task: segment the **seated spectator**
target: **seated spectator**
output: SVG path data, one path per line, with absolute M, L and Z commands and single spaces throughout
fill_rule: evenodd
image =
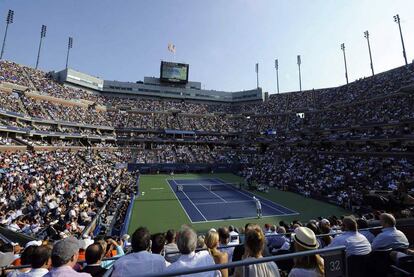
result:
M 47 246 L 39 246 L 34 249 L 32 257 L 32 261 L 31 265 L 32 269 L 28 272 L 24 274 L 20 275 L 20 276 L 25 277 L 40 277 L 46 275 L 49 271 L 48 269 L 52 266 L 51 259 L 51 248 Z
M 368 241 L 372 244 L 373 241 L 375 237 L 374 234 L 371 233 L 370 230 L 360 230 L 363 229 L 368 229 L 368 222 L 364 219 L 358 219 L 357 222 L 358 228 L 360 233 L 366 237 Z
M 110 238 L 106 240 L 107 241 L 103 240 L 99 241 L 99 242 L 105 251 L 106 248 L 106 254 L 103 256 L 108 257 L 120 257 L 125 255 L 122 245 L 123 245 L 122 239 L 119 243 L 114 240 L 115 239 Z M 112 267 L 116 260 L 104 260 L 106 261 L 102 261 L 101 266 L 106 269 L 108 269 Z
M 16 259 L 14 248 L 12 244 L 10 243 L 4 243 L 3 240 L 0 240 L 0 268 L 8 266 L 12 264 Z
M 103 257 L 104 257 L 104 249 L 103 249 L 101 244 L 99 243 L 93 243 L 87 247 L 85 254 L 85 260 L 87 265 L 82 269 L 82 273 L 83 272 L 89 273 L 93 277 L 100 277 L 104 275 L 107 270 L 101 266 L 101 262 Z
M 199 249 L 204 249 L 206 248 L 205 241 L 205 236 L 203 235 L 199 235 L 197 238 L 197 243 L 196 248 Z
M 409 244 L 408 240 L 404 233 L 396 229 L 396 221 L 393 215 L 386 213 L 382 213 L 380 217 L 381 224 L 383 228 L 381 233 L 376 236 L 372 243 L 372 248 L 374 251 L 379 250 L 391 248 L 393 250 L 400 249 L 404 249 L 408 248 Z
M 273 232 L 271 235 L 267 236 L 267 244 L 269 248 L 269 251 L 273 252 L 277 252 L 278 250 L 284 248 L 282 249 L 287 250 L 289 247 L 289 240 L 286 236 L 286 231 L 284 227 L 280 226 L 276 227 L 276 230 L 274 226 L 270 229 L 272 230 L 275 229 Z
M 303 276 L 310 277 L 319 277 L 324 276 L 324 260 L 318 255 L 314 255 L 312 256 L 308 256 L 298 257 L 294 259 L 294 267 L 290 272 L 288 276 L 291 277 L 299 277 Z M 310 229 L 306 227 L 299 227 L 295 229 L 293 236 L 294 246 L 295 252 L 305 251 L 318 249 L 319 243 L 316 237 L 314 232 Z
M 325 219 L 321 219 L 321 220 L 319 223 L 319 227 L 321 234 L 324 234 L 325 236 L 320 237 L 321 248 L 328 246 L 332 241 L 333 237 L 327 234 L 331 234 L 332 231 L 329 220 Z
M 151 242 L 152 240 L 151 248 L 151 252 L 154 254 L 159 254 L 164 256 L 164 250 L 166 239 L 165 240 L 165 235 L 161 233 L 159 233 L 152 235 L 152 237 Z
M 342 224 L 342 229 L 343 233 L 335 237 L 332 242 L 328 247 L 344 246 L 346 247 L 345 251 L 347 256 L 351 256 L 356 255 L 354 256 L 368 255 L 371 251 L 371 246 L 369 242 L 366 237 L 359 233 L 357 228 L 357 224 L 355 220 L 351 217 L 344 217 Z
M 72 237 L 68 237 L 57 242 L 54 246 L 52 250 L 51 258 L 52 262 L 52 269 L 44 276 L 49 277 L 72 276 L 86 277 L 91 275 L 87 273 L 81 273 L 74 271 L 73 267 L 77 264 L 80 246 L 79 247 L 79 242 L 76 238 Z
M 148 251 L 151 249 L 151 236 L 148 229 L 144 227 L 140 227 L 133 233 L 131 243 L 133 253 L 126 255 L 122 257 L 113 264 L 114 270 L 111 276 L 114 277 L 120 276 L 124 277 L 131 276 L 139 276 L 147 274 L 156 273 L 160 273 L 164 272 L 166 268 L 166 264 L 164 258 L 160 255 L 156 254 L 152 254 Z
M 175 230 L 171 229 L 167 231 L 166 236 L 166 245 L 164 246 L 165 256 L 166 261 L 172 263 L 176 261 L 177 261 L 180 256 L 178 248 L 176 242 L 176 234 Z M 174 254 L 167 254 L 172 252 L 178 252 Z
M 219 241 L 219 247 L 221 248 L 220 251 L 223 252 L 227 253 L 229 262 L 230 261 L 232 261 L 233 251 L 234 251 L 234 247 L 228 247 L 230 242 L 230 235 L 229 231 L 227 227 L 222 227 L 218 229 Z
M 229 229 L 230 240 L 229 244 L 236 244 L 236 245 L 240 243 L 239 240 L 239 234 L 235 227 L 230 225 L 228 229 Z
M 208 250 L 208 251 L 213 258 L 215 263 L 218 264 L 224 264 L 228 263 L 229 257 L 227 253 L 223 251 L 219 251 L 217 248 L 219 244 L 219 235 L 218 231 L 210 230 L 207 234 L 205 238 L 205 243 Z M 230 275 L 229 274 L 228 269 L 222 269 L 221 271 L 220 269 L 221 275 L 222 277 L 226 277 Z
M 167 272 L 174 272 L 179 270 L 190 269 L 205 266 L 210 266 L 215 264 L 213 259 L 207 251 L 201 251 L 197 253 L 195 251 L 197 244 L 197 236 L 195 232 L 191 228 L 185 227 L 179 232 L 177 239 L 177 245 L 180 252 L 181 256 L 176 262 L 172 264 L 167 268 Z M 216 272 L 209 271 L 201 273 L 193 274 L 190 276 L 201 277 L 212 277 L 216 276 Z
M 262 253 L 265 247 L 265 236 L 261 228 L 256 224 L 254 224 L 249 226 L 246 230 L 245 235 L 245 252 L 243 256 L 244 260 L 250 260 L 259 259 L 263 257 Z M 278 268 L 275 262 L 268 262 L 266 263 L 253 264 L 248 266 L 248 276 L 253 277 L 278 277 L 280 276 Z M 241 277 L 246 275 L 245 269 L 247 267 L 237 267 L 235 271 L 235 277 Z
M 20 264 L 23 265 L 31 265 L 32 263 L 33 253 L 37 246 L 33 245 L 28 245 L 23 251 L 20 257 Z M 7 277 L 11 277 L 20 276 L 25 273 L 29 272 L 31 269 L 31 267 L 26 267 L 28 268 L 16 269 L 7 274 Z

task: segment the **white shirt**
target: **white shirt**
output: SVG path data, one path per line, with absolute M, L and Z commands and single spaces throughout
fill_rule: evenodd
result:
M 35 269 L 34 268 L 32 269 L 28 272 L 20 276 L 23 277 L 41 277 L 45 275 L 49 272 L 48 270 L 44 268 L 41 268 Z
M 262 208 L 260 200 L 256 198 L 255 200 L 256 204 L 256 208 L 259 209 L 261 209 Z
M 408 240 L 404 233 L 398 230 L 394 227 L 390 227 L 386 228 L 383 228 L 381 233 L 377 235 L 378 236 L 374 239 L 372 243 L 372 247 L 374 250 L 390 248 L 394 249 L 403 248 L 408 248 L 409 244 Z
M 201 267 L 206 266 L 210 266 L 215 264 L 214 260 L 207 251 L 201 251 L 197 253 L 193 252 L 187 255 L 183 255 L 175 262 L 168 267 L 166 271 L 169 272 L 173 272 L 179 270 L 189 269 Z M 213 277 L 217 276 L 215 271 L 210 271 L 208 272 L 204 272 L 195 274 L 191 274 L 191 276 L 198 277 Z
M 123 276 L 121 277 L 135 276 L 139 276 L 154 273 L 161 273 L 165 271 L 166 267 L 166 263 L 164 258 L 160 255 L 156 254 L 152 254 L 146 251 L 139 251 L 141 252 L 132 253 L 124 256 L 113 264 L 114 270 L 111 276 L 114 277 Z
M 294 268 L 290 271 L 288 277 L 318 277 L 322 276 L 314 269 L 295 268 Z
M 366 255 L 370 253 L 371 251 L 371 245 L 365 236 L 356 231 L 357 232 L 347 231 L 339 235 L 334 238 L 332 242 L 327 247 L 344 246 L 346 247 L 345 252 L 346 252 L 346 256 L 357 255 Z
M 229 233 L 230 237 L 230 241 L 229 244 L 239 244 L 239 234 L 237 232 L 233 231 Z

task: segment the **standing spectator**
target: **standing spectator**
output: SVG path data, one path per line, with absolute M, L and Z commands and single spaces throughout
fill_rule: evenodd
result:
M 343 233 L 335 237 L 332 242 L 328 247 L 344 246 L 346 247 L 345 251 L 347 256 L 357 256 L 368 255 L 371 251 L 371 246 L 367 238 L 358 232 L 357 225 L 356 221 L 351 217 L 345 217 L 342 223 L 342 227 Z
M 165 256 L 166 261 L 172 263 L 176 261 L 177 261 L 180 256 L 178 248 L 176 242 L 176 234 L 175 230 L 171 229 L 167 231 L 166 236 L 166 245 L 164 246 Z M 177 252 L 174 254 L 169 254 L 167 253 L 172 253 L 170 252 Z
M 51 266 L 51 250 L 52 249 L 47 246 L 39 246 L 34 249 L 32 257 L 32 264 L 31 262 L 32 269 L 28 272 L 20 276 L 25 277 L 40 277 L 45 275 L 50 271 L 48 270 Z
M 243 256 L 244 260 L 250 260 L 259 259 L 263 257 L 262 253 L 266 243 L 265 235 L 259 225 L 255 224 L 250 226 L 246 229 L 245 236 L 245 252 Z M 275 262 L 268 262 L 266 263 L 254 264 L 248 266 L 248 276 L 255 277 L 278 277 L 280 276 L 278 268 Z M 237 267 L 235 271 L 235 277 L 241 277 L 245 275 L 245 267 Z
M 215 263 L 218 264 L 224 264 L 228 263 L 229 258 L 227 253 L 219 251 L 217 248 L 219 244 L 219 234 L 217 231 L 211 230 L 206 234 L 205 241 L 205 243 L 207 247 L 208 251 L 213 258 Z M 221 275 L 223 277 L 228 277 L 229 275 L 228 269 L 222 269 L 221 271 L 220 269 Z
M 373 251 L 390 248 L 394 250 L 399 249 L 404 249 L 408 248 L 409 244 L 408 240 L 404 233 L 396 229 L 396 221 L 393 215 L 388 213 L 384 213 L 380 215 L 381 224 L 383 227 L 382 232 L 376 236 L 372 243 L 372 247 Z
M 124 256 L 114 263 L 114 270 L 111 276 L 114 277 L 123 276 L 121 277 L 135 276 L 139 276 L 152 273 L 160 273 L 164 272 L 166 268 L 166 264 L 164 258 L 160 255 L 156 254 L 152 254 L 148 251 L 151 249 L 151 237 L 150 233 L 148 229 L 144 227 L 139 227 L 133 234 L 131 244 L 133 253 Z
M 197 244 L 197 237 L 196 233 L 192 229 L 188 227 L 184 227 L 179 233 L 177 239 L 177 245 L 180 252 L 181 256 L 176 262 L 170 265 L 167 269 L 168 272 L 173 272 L 179 270 L 190 269 L 199 267 L 206 266 L 214 265 L 214 259 L 209 255 L 207 251 L 201 251 L 197 253 L 195 251 Z M 216 273 L 211 271 L 209 272 L 204 272 L 191 275 L 197 277 L 214 277 Z
M 101 266 L 101 262 L 104 255 L 104 249 L 103 249 L 101 244 L 99 243 L 93 243 L 87 247 L 85 254 L 85 258 L 87 265 L 82 269 L 82 273 L 83 272 L 89 273 L 93 277 L 100 277 L 104 275 L 107 270 Z
M 52 250 L 51 258 L 52 262 L 52 269 L 44 276 L 49 277 L 60 277 L 73 276 L 86 277 L 91 275 L 87 273 L 80 273 L 76 272 L 73 268 L 76 264 L 78 260 L 80 245 L 79 241 L 73 237 L 68 237 L 57 242 L 54 246 Z
M 324 276 L 324 262 L 322 258 L 318 255 L 311 256 L 298 257 L 294 259 L 294 267 L 290 272 L 288 276 L 291 277 L 300 277 L 304 276 L 309 277 L 320 277 Z M 295 252 L 299 252 L 318 249 L 319 245 L 314 232 L 310 229 L 306 227 L 299 227 L 295 229 L 293 236 L 294 246 Z

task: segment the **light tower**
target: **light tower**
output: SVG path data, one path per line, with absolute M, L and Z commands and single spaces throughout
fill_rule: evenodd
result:
M 67 52 L 66 65 L 66 70 L 68 67 L 68 63 L 69 59 L 70 49 L 72 49 L 73 45 L 73 38 L 71 37 L 69 37 L 68 44 Z
M 298 72 L 299 74 L 299 85 L 300 91 L 302 91 L 301 76 L 301 56 L 299 55 L 297 55 Z
M 0 60 L 2 59 L 4 52 L 5 46 L 8 30 L 9 25 L 13 23 L 14 17 L 14 12 L 13 10 L 9 10 L 8 13 L 6 20 L 6 27 L 3 41 L 2 46 L 1 52 L 0 55 Z
M 47 26 L 43 25 L 42 25 L 41 29 L 40 40 L 39 47 L 38 51 L 36 64 L 35 68 L 37 69 L 38 67 L 40 56 L 41 49 L 42 45 L 43 38 L 47 37 L 46 36 Z
M 369 53 L 370 60 L 370 64 L 372 72 L 372 76 L 374 76 L 374 71 L 372 58 L 371 49 L 370 45 L 369 34 L 368 30 L 364 32 L 364 36 L 367 40 Z
M 343 42 L 341 45 L 341 49 L 343 52 L 344 62 L 345 68 L 345 72 L 346 82 L 348 85 L 349 81 L 348 78 L 347 65 L 346 58 L 345 49 L 345 45 Z
M 278 59 L 275 59 L 275 67 L 276 73 L 277 89 L 277 93 L 280 93 L 279 88 L 279 76 L 278 78 L 279 74 L 278 75 L 279 66 Z
M 407 59 L 405 48 L 403 37 L 400 21 L 400 18 L 398 14 L 393 17 L 395 22 L 398 24 L 400 33 L 401 40 L 403 51 L 403 55 L 405 62 L 406 66 L 408 64 Z

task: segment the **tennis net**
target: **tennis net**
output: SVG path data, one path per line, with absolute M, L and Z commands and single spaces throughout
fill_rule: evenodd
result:
M 212 191 L 223 191 L 228 190 L 241 189 L 241 188 L 240 184 L 232 183 L 223 183 L 221 184 L 177 184 L 176 187 L 176 192 L 181 192 L 179 191 L 188 192 L 193 192 Z

